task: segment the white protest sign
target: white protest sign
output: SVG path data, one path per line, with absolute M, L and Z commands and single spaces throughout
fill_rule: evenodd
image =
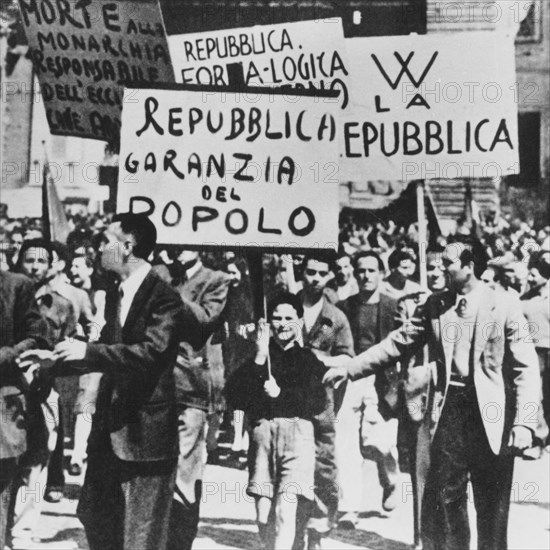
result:
M 229 82 L 227 64 L 242 63 L 246 86 L 281 86 L 321 90 L 340 90 L 340 98 L 332 100 L 345 107 L 347 103 L 347 85 L 349 74 L 341 17 L 321 20 L 268 25 L 168 36 L 168 42 L 177 82 L 195 84 L 227 86 Z
M 159 6 L 157 0 L 81 0 L 77 2 L 66 0 L 19 0 L 22 18 L 31 49 L 31 55 L 40 84 L 50 130 L 53 135 L 67 135 L 108 141 L 118 140 L 120 133 L 120 116 L 125 85 L 141 85 L 159 82 L 175 82 Z
M 228 93 L 177 89 L 127 89 L 123 112 L 117 205 L 118 212 L 147 213 L 158 228 L 158 241 L 163 244 L 208 245 L 273 248 L 278 247 L 335 248 L 338 237 L 338 181 L 337 105 L 323 103 L 319 98 L 267 92 Z
M 489 177 L 518 173 L 517 105 L 515 95 L 515 56 L 513 39 L 500 31 L 361 38 L 347 39 L 351 79 L 349 108 L 343 112 L 343 154 L 340 177 L 341 181 L 374 180 L 405 180 L 438 178 Z

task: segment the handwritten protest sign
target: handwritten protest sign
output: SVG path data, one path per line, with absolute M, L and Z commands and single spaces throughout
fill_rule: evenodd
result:
M 68 135 L 110 141 L 119 139 L 123 91 L 125 85 L 141 85 L 158 82 L 175 82 L 159 6 L 156 0 L 81 0 L 77 2 L 66 0 L 19 0 L 22 18 L 31 49 L 34 67 L 39 79 L 51 134 Z
M 355 38 L 346 41 L 351 75 L 350 106 L 343 114 L 343 154 L 340 177 L 341 181 L 374 180 L 405 180 L 437 178 L 492 177 L 518 172 L 517 104 L 515 98 L 515 59 L 513 39 L 501 33 L 492 31 L 432 35 Z
M 227 64 L 242 63 L 246 86 L 280 86 L 321 90 L 340 90 L 340 97 L 336 101 L 344 108 L 347 103 L 347 85 L 349 73 L 341 18 L 333 18 L 323 20 L 267 25 L 169 36 L 168 40 L 177 82 L 184 83 L 227 86 L 229 82 Z
M 263 91 L 259 93 L 249 90 L 247 94 L 174 89 L 128 89 L 123 111 L 117 206 L 118 211 L 146 212 L 158 228 L 158 241 L 165 244 L 206 245 L 272 248 L 334 248 L 337 242 L 338 214 L 338 150 L 335 113 L 339 106 L 321 102 L 318 98 Z

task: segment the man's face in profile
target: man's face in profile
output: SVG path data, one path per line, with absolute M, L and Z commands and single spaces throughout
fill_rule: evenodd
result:
M 471 269 L 467 266 L 463 266 L 460 258 L 465 249 L 462 243 L 453 243 L 446 246 L 444 253 L 443 251 L 442 263 L 447 275 L 447 280 L 450 288 L 456 291 L 460 291 L 464 286 L 471 275 Z
M 427 280 L 428 288 L 433 292 L 444 290 L 446 286 L 446 280 L 445 271 L 441 254 L 428 254 L 427 263 Z

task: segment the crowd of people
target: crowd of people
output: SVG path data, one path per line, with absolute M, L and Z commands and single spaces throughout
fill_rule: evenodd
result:
M 156 246 L 156 229 L 146 216 L 126 214 L 112 216 L 78 215 L 69 218 L 71 229 L 66 243 L 51 242 L 38 219 L 10 219 L 5 212 L 0 216 L 0 300 L 3 320 L 0 335 L 1 400 L 5 412 L 0 430 L 0 544 L 15 549 L 41 548 L 35 538 L 43 500 L 55 502 L 62 498 L 65 476 L 86 473 L 78 508 L 91 550 L 190 550 L 197 533 L 205 463 L 217 461 L 220 426 L 230 428 L 236 457 L 247 451 L 248 493 L 255 499 L 259 534 L 265 549 L 319 549 L 333 527 L 355 528 L 366 488 L 364 461 L 375 462 L 382 491 L 382 508 L 389 513 L 398 505 L 399 471 L 410 472 L 414 493 L 414 545 L 428 549 L 469 549 L 470 535 L 465 503 L 468 479 L 472 483 L 477 514 L 478 548 L 504 550 L 514 458 L 537 459 L 548 448 L 550 417 L 550 227 L 541 228 L 492 213 L 479 225 L 459 221 L 455 236 L 432 238 L 429 246 L 419 245 L 415 227 L 403 228 L 391 223 L 361 224 L 351 218 L 342 220 L 337 254 L 263 254 L 261 279 L 244 251 L 202 251 Z M 419 285 L 421 264 L 427 269 L 427 286 Z M 486 409 L 495 404 L 501 414 L 496 422 Z M 64 469 L 64 453 L 69 452 L 69 465 Z

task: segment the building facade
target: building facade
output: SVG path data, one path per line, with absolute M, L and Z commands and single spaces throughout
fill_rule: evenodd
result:
M 519 117 L 520 174 L 503 178 L 467 180 L 431 179 L 428 186 L 439 217 L 451 225 L 463 212 L 466 186 L 471 189 L 473 197 L 483 210 L 515 207 L 538 218 L 548 212 L 550 152 L 550 3 L 544 0 L 213 0 L 160 0 L 167 32 L 173 34 L 255 25 L 337 17 L 342 17 L 345 37 L 461 32 L 507 28 L 516 34 L 517 81 L 514 92 L 517 97 Z M 33 78 L 31 64 L 21 49 L 15 49 L 19 59 L 8 75 L 5 57 L 2 62 L 2 112 L 0 149 L 2 153 L 2 190 L 40 185 L 44 154 L 43 140 L 50 161 L 54 167 L 62 198 L 82 201 L 101 197 L 105 190 L 98 189 L 99 175 L 98 165 L 105 162 L 104 144 L 90 140 L 50 136 L 45 118 L 43 105 Z M 341 181 L 340 206 L 377 211 L 402 194 L 405 185 L 400 181 L 375 182 L 365 181 Z

